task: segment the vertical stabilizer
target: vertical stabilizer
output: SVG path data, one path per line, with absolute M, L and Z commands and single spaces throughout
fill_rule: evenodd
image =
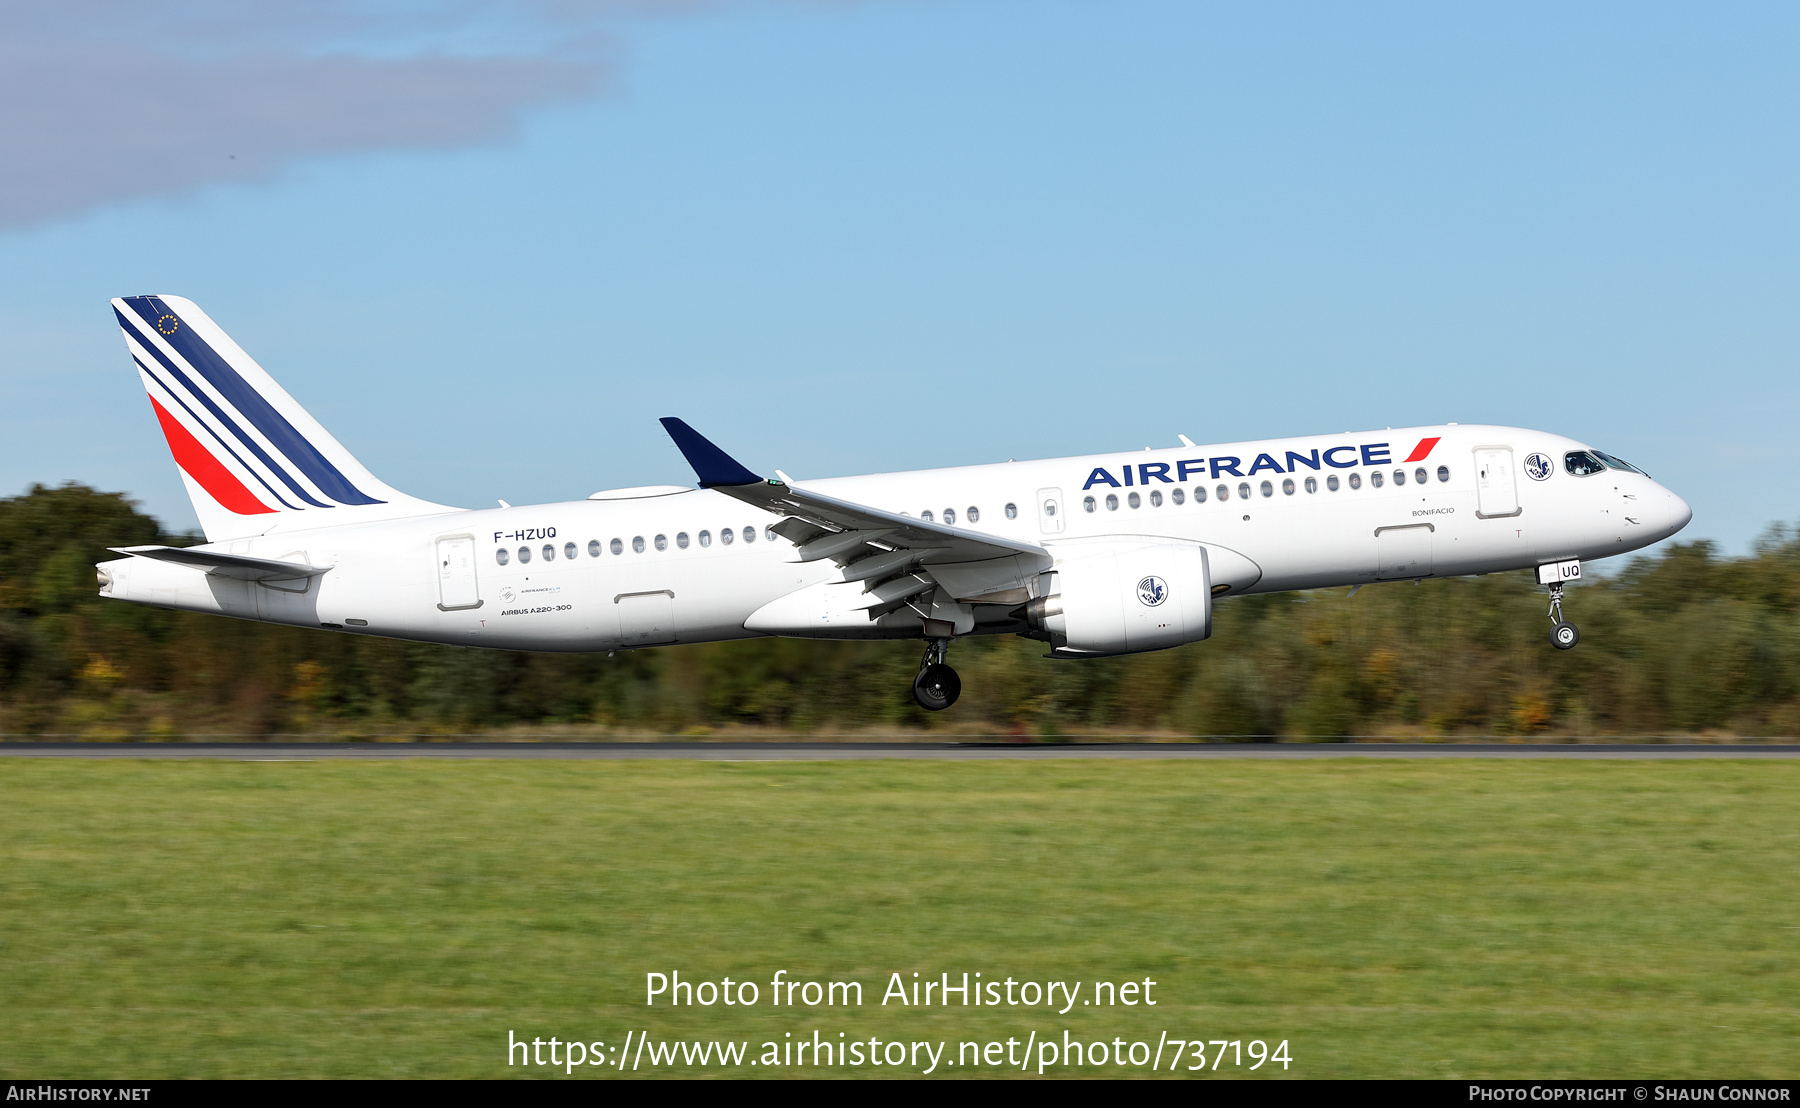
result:
M 120 326 L 209 542 L 288 530 L 436 513 L 455 510 L 402 494 L 376 478 L 192 302 L 176 296 L 136 296 L 112 300 Z

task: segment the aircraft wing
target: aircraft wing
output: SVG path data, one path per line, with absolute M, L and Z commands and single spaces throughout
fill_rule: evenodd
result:
M 108 548 L 118 553 L 193 567 L 215 575 L 253 581 L 310 578 L 329 572 L 330 568 L 198 549 L 161 546 L 142 546 L 129 548 Z
M 800 488 L 783 479 L 765 479 L 749 471 L 681 420 L 671 417 L 660 421 L 695 470 L 701 485 L 786 517 L 774 530 L 797 544 L 799 562 L 830 558 L 854 572 L 872 568 L 870 562 L 892 563 L 893 570 L 909 563 L 924 565 L 976 562 L 1022 555 L 1048 558 L 1047 551 L 1038 544 L 921 520 Z M 912 552 L 907 557 L 881 557 L 903 551 Z

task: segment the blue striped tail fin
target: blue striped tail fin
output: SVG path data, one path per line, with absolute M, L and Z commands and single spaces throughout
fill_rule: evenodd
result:
M 375 477 L 190 300 L 163 295 L 114 298 L 113 309 L 209 541 L 317 526 L 433 513 L 450 509 L 402 494 Z

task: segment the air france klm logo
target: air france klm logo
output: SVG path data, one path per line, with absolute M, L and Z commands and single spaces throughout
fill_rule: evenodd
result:
M 1166 582 L 1158 576 L 1147 576 L 1138 583 L 1137 592 L 1141 603 L 1150 607 L 1160 606 L 1168 597 L 1168 588 Z
M 1390 464 L 1394 462 L 1390 443 L 1381 442 L 1311 449 L 1307 454 L 1289 449 L 1281 461 L 1269 453 L 1260 453 L 1244 468 L 1245 463 L 1240 456 L 1219 456 L 1166 462 L 1128 463 L 1122 466 L 1122 482 L 1105 467 L 1095 467 L 1082 487 L 1084 491 L 1098 485 L 1116 487 L 1148 486 L 1153 482 L 1167 483 L 1188 482 L 1190 478 L 1249 477 L 1265 472 L 1297 473 L 1302 467 L 1317 471 L 1324 467 L 1343 469 Z M 1401 463 L 1424 461 L 1440 441 L 1440 436 L 1421 439 Z

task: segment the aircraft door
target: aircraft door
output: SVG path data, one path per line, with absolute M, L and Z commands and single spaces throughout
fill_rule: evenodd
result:
M 1518 500 L 1511 448 L 1507 447 L 1482 447 L 1474 450 L 1478 494 L 1477 517 L 1485 519 L 1517 516 L 1522 512 Z
M 674 594 L 671 589 L 618 594 L 614 599 L 619 615 L 621 645 L 628 647 L 673 643 L 677 641 L 674 613 Z
M 440 593 L 439 609 L 447 611 L 480 607 L 482 602 L 478 594 L 476 567 L 475 539 L 466 535 L 439 538 L 435 545 L 437 565 L 436 569 Z
M 1377 580 L 1418 578 L 1430 575 L 1432 571 L 1432 538 L 1435 528 L 1432 523 L 1378 528 L 1376 533 L 1379 562 Z
M 1060 488 L 1044 488 L 1037 491 L 1038 514 L 1041 532 L 1045 534 L 1057 534 L 1064 532 L 1066 507 Z

